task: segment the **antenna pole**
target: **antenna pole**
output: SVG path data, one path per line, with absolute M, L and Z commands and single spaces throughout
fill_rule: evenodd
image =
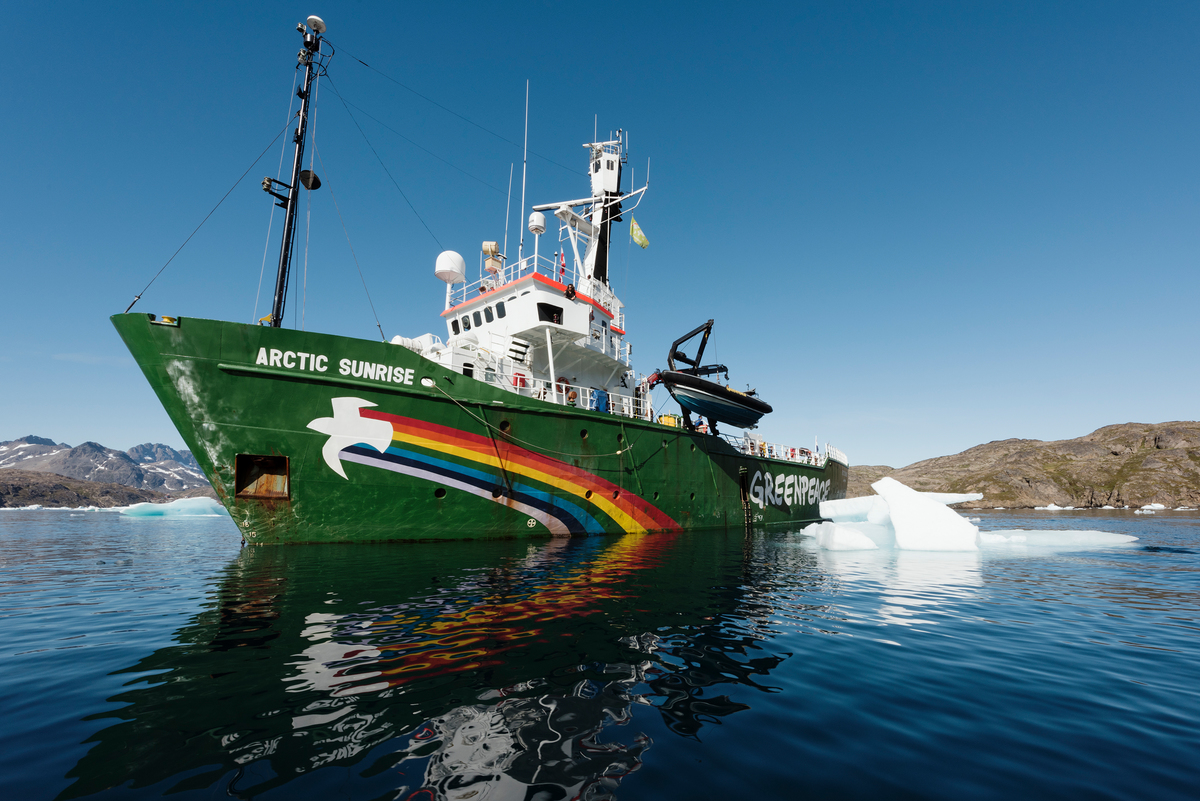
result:
M 299 122 L 294 135 L 295 149 L 291 179 L 285 207 L 286 211 L 274 299 L 270 321 L 272 327 L 281 327 L 286 299 L 300 185 L 300 179 L 309 112 L 310 91 L 314 73 L 314 54 L 320 52 L 321 37 L 315 32 L 304 31 L 304 49 L 300 51 L 299 59 L 305 68 L 305 76 L 302 88 L 297 93 L 302 101 L 299 113 Z
M 526 183 L 527 153 L 528 149 L 528 118 L 529 96 L 529 82 L 527 78 L 525 113 L 525 125 L 522 182 L 521 215 L 523 221 L 524 216 Z M 523 261 L 523 243 L 525 227 L 523 223 L 520 227 L 521 231 L 518 258 L 518 262 Z
M 504 237 L 504 249 L 502 255 L 504 255 L 506 260 L 508 235 L 510 216 L 511 190 L 512 186 L 513 166 L 510 162 L 510 176 L 508 186 L 508 194 L 506 202 L 505 234 Z

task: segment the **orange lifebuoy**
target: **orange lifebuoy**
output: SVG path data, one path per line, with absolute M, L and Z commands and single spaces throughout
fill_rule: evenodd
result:
M 570 390 L 570 382 L 564 377 L 560 377 L 556 379 L 555 386 L 557 392 L 562 392 L 564 394 Z

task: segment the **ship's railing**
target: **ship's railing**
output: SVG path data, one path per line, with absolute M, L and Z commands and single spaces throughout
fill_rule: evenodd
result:
M 496 359 L 481 348 L 472 352 L 475 362 L 473 376 L 498 388 L 524 396 L 570 407 L 602 411 L 619 416 L 652 421 L 655 419 L 652 399 L 649 395 L 625 394 L 530 377 L 519 368 L 510 367 L 502 360 Z M 573 390 L 575 397 L 570 397 Z
M 849 463 L 848 458 L 845 453 L 841 451 L 832 445 L 826 444 L 826 452 L 829 458 L 842 464 L 848 467 Z
M 485 272 L 481 278 L 474 281 L 452 285 L 450 297 L 450 306 L 456 306 L 487 292 L 517 280 L 536 274 L 560 283 L 574 285 L 577 292 L 593 299 L 602 307 L 614 315 L 614 324 L 624 331 L 624 315 L 620 313 L 615 296 L 607 284 L 583 276 L 576 270 L 573 254 L 569 254 L 564 265 L 561 255 L 556 259 L 538 254 L 529 256 L 513 263 L 504 263 L 496 273 Z
M 519 394 L 572 407 L 606 412 L 615 415 L 635 419 L 654 420 L 653 404 L 650 395 L 640 396 L 571 385 L 564 382 L 552 382 L 541 379 L 518 379 L 516 390 Z M 575 397 L 569 397 L 573 390 Z

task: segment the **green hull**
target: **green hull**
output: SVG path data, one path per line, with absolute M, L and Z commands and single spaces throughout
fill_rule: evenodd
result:
M 818 501 L 845 497 L 848 467 L 829 459 L 822 467 L 746 455 L 721 439 L 645 421 L 540 401 L 454 372 L 398 345 L 293 330 L 189 318 L 155 320 L 150 314 L 122 314 L 111 319 L 221 499 L 250 543 L 376 541 L 629 533 L 735 527 L 786 527 L 819 520 Z

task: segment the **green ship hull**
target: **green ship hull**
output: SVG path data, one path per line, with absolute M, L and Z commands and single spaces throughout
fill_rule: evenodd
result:
M 133 313 L 112 316 L 113 323 L 248 543 L 291 543 L 570 536 L 725 528 L 797 526 L 820 519 L 819 501 L 845 497 L 848 467 L 829 457 L 817 465 L 746 454 L 721 438 L 647 421 L 542 401 L 457 372 L 394 344 L 264 326 Z

